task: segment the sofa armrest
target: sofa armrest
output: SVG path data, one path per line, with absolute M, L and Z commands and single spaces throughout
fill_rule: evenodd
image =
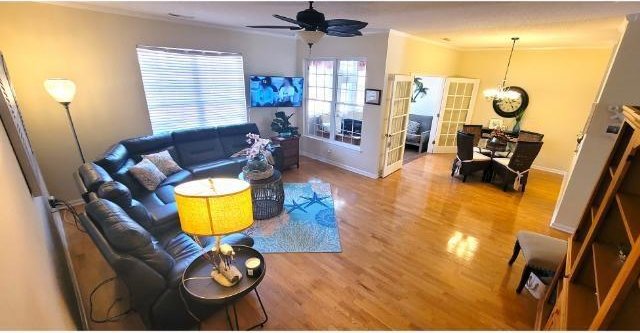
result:
M 428 148 L 428 143 L 430 135 L 431 130 L 428 130 L 421 133 L 420 146 L 420 153 Z

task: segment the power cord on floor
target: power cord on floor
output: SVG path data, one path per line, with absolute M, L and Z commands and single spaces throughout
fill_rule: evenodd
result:
M 90 294 L 89 301 L 89 313 L 91 321 L 95 323 L 99 323 L 116 322 L 120 320 L 128 315 L 134 311 L 130 306 L 127 310 L 119 314 L 112 316 L 110 314 L 115 305 L 124 299 L 121 297 L 117 297 L 112 304 L 108 307 L 105 319 L 98 319 L 94 318 L 93 311 L 93 306 L 94 296 L 98 289 L 108 283 L 117 279 L 118 278 L 114 276 L 101 282 L 94 288 Z
M 66 201 L 54 198 L 53 198 L 51 202 L 52 207 L 57 208 L 66 208 L 66 210 L 70 212 L 74 220 L 74 224 L 77 230 L 81 232 L 86 234 L 86 232 L 80 225 L 80 218 L 78 213 L 72 205 Z

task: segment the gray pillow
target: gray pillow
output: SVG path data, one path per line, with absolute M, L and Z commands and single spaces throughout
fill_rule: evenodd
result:
M 410 120 L 408 125 L 407 132 L 409 134 L 418 134 L 419 128 L 420 130 L 420 123 L 416 121 Z
M 175 173 L 183 170 L 173 159 L 168 151 L 165 150 L 160 152 L 152 154 L 146 155 L 142 155 L 143 160 L 145 158 L 152 162 L 165 176 L 168 176 Z
M 129 172 L 136 178 L 139 183 L 143 185 L 146 189 L 150 191 L 154 191 L 158 186 L 161 183 L 167 178 L 148 158 L 143 158 L 141 162 L 129 168 Z

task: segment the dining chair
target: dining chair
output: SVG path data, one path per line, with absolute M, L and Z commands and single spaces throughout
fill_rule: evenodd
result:
M 457 134 L 457 155 L 453 162 L 451 174 L 452 177 L 459 175 L 463 175 L 463 181 L 465 183 L 468 175 L 478 171 L 486 171 L 491 164 L 491 158 L 474 151 L 474 135 L 459 131 Z
M 542 142 L 518 141 L 515 150 L 510 158 L 505 158 L 497 157 L 492 159 L 492 171 L 491 180 L 493 180 L 496 174 L 499 175 L 502 180 L 502 186 L 504 191 L 506 191 L 510 185 L 517 191 L 522 190 L 524 193 L 528 178 L 529 171 L 543 144 Z
M 473 146 L 475 151 L 482 153 L 482 148 L 479 147 L 479 143 L 482 138 L 482 125 L 463 124 L 462 131 L 462 132 L 474 135 L 473 140 Z
M 516 293 L 520 293 L 524 287 L 531 273 L 541 276 L 549 275 L 553 276 L 553 274 L 566 255 L 567 247 L 567 241 L 541 234 L 528 231 L 518 231 L 512 255 L 508 263 L 510 267 L 517 258 L 521 250 L 525 260 L 525 266 L 519 283 L 516 289 Z
M 539 142 L 543 140 L 544 134 L 529 131 L 521 130 L 518 135 L 518 141 L 524 141 Z

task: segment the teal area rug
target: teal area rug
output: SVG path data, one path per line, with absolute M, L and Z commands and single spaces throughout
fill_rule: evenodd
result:
M 283 213 L 274 218 L 265 220 L 257 220 L 251 228 L 245 232 L 254 239 L 254 248 L 263 253 L 312 252 L 342 252 L 338 227 L 336 219 L 330 184 L 324 183 L 284 183 L 285 198 Z

